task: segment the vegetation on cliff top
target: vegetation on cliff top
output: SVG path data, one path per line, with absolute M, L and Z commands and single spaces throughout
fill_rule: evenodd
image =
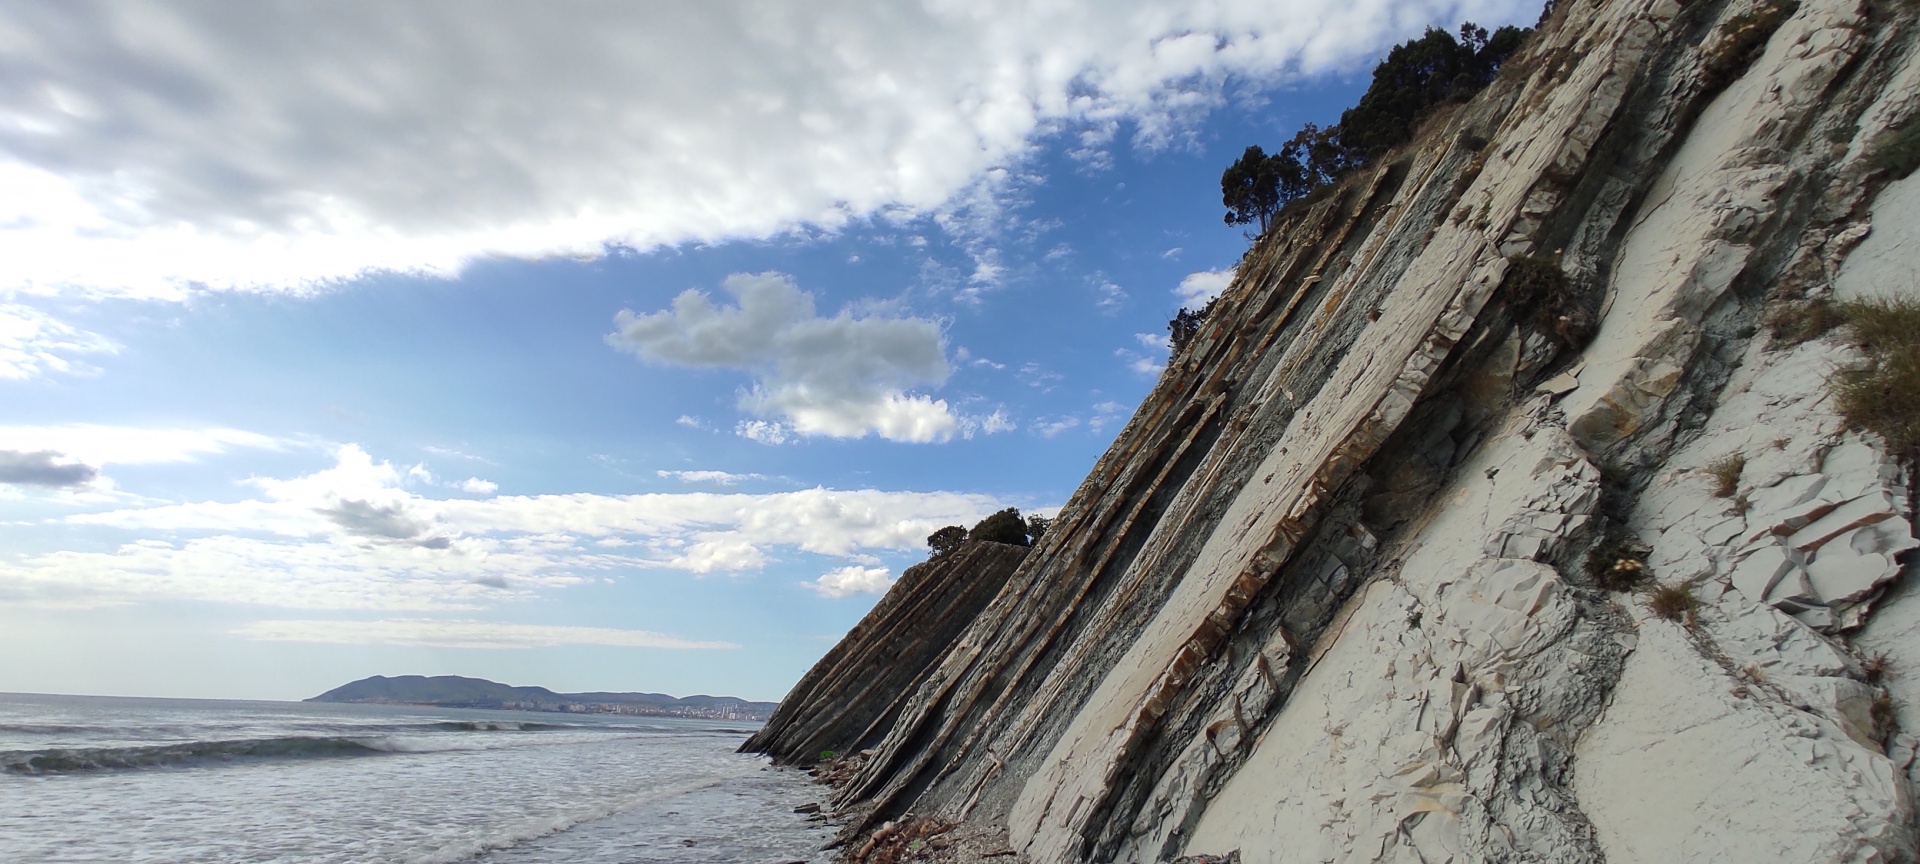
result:
M 967 540 L 989 541 L 1012 545 L 1029 546 L 1038 541 L 1051 525 L 1051 519 L 1036 514 L 1023 518 L 1018 508 L 1009 507 L 986 517 L 969 530 L 959 526 L 945 526 L 927 537 L 931 560 L 954 552 Z
M 1259 145 L 1251 146 L 1221 175 L 1225 222 L 1236 225 L 1257 223 L 1264 233 L 1275 213 L 1410 140 L 1419 122 L 1437 106 L 1464 101 L 1492 82 L 1505 61 L 1533 31 L 1506 25 L 1491 33 L 1471 22 L 1461 25 L 1458 39 L 1444 30 L 1429 28 L 1422 37 L 1395 46 L 1375 69 L 1370 87 L 1355 106 L 1343 113 L 1339 123 L 1323 128 L 1309 122 L 1276 152 L 1268 155 Z
M 1307 123 L 1274 154 L 1252 144 L 1221 175 L 1221 190 L 1227 225 L 1257 224 L 1259 233 L 1265 233 L 1279 212 L 1411 139 L 1419 123 L 1437 106 L 1465 101 L 1492 82 L 1505 62 L 1533 31 L 1507 25 L 1491 32 L 1468 21 L 1459 27 L 1459 37 L 1432 26 L 1420 37 L 1395 46 L 1374 70 L 1370 86 L 1355 106 L 1344 112 L 1339 123 L 1325 127 Z M 1213 308 L 1211 303 L 1199 309 L 1181 307 L 1168 325 L 1172 357 L 1180 355 Z

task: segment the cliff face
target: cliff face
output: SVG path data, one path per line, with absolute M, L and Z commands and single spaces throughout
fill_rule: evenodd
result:
M 1242 861 L 1912 861 L 1915 737 L 1920 720 L 1920 590 L 1899 563 L 1914 541 L 1906 475 L 1877 437 L 1844 428 L 1826 382 L 1864 359 L 1841 332 L 1797 344 L 1770 336 L 1762 318 L 1815 296 L 1920 295 L 1920 177 L 1895 181 L 1871 156 L 1888 131 L 1920 121 L 1920 9 L 1898 0 L 1802 0 L 1797 7 L 1697 0 L 1562 0 L 1552 19 L 1479 98 L 1432 120 L 1417 142 L 1282 216 L 1249 253 L 1233 286 L 1036 548 L 905 689 L 804 686 L 806 698 L 886 703 L 860 740 L 874 752 L 839 798 L 870 826 L 909 812 L 1006 828 L 1010 845 L 1035 861 L 1150 861 L 1238 851 Z M 1656 616 L 1648 601 L 1654 588 L 1685 589 L 1698 608 Z M 1599 584 L 1623 573 L 1651 577 L 1631 592 Z
M 779 763 L 804 766 L 877 744 L 927 670 L 1000 589 L 1028 551 L 1025 547 L 985 541 L 969 541 L 953 552 L 907 569 L 883 599 L 789 692 L 765 726 L 742 746 L 742 751 L 769 754 Z

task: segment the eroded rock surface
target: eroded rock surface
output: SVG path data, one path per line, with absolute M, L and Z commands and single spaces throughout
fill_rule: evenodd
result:
M 1429 122 L 1420 140 L 1276 218 L 1206 322 L 1036 548 L 961 630 L 905 673 L 871 671 L 872 632 L 854 636 L 788 700 L 873 717 L 856 738 L 873 752 L 839 796 L 870 827 L 910 814 L 993 826 L 1029 861 L 1464 862 L 1914 861 L 1914 756 L 1920 740 L 1920 592 L 1909 572 L 1916 542 L 1908 472 L 1872 434 L 1844 427 L 1826 383 L 1863 358 L 1841 331 L 1798 343 L 1769 335 L 1769 315 L 1823 297 L 1914 291 L 1920 181 L 1894 181 L 1873 157 L 1875 142 L 1920 118 L 1920 9 L 1887 1 L 1601 0 L 1559 3 L 1553 17 L 1486 92 Z M 1570 284 L 1551 298 L 1508 288 L 1509 270 L 1554 260 Z

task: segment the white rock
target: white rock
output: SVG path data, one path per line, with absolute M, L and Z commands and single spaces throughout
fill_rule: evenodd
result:
M 1847 539 L 1864 532 L 1873 537 L 1874 533 L 1870 527 L 1856 530 L 1840 537 L 1823 547 L 1806 567 L 1809 585 L 1822 602 L 1830 606 L 1853 603 L 1863 598 L 1895 575 L 1899 568 L 1892 558 L 1877 551 L 1859 552 Z
M 1586 731 L 1577 744 L 1575 790 L 1611 864 L 1890 861 L 1900 847 L 1913 810 L 1890 759 L 1860 745 L 1833 723 L 1765 700 L 1735 695 L 1752 689 L 1698 655 L 1677 625 L 1649 621 L 1602 720 Z
M 1762 548 L 1741 560 L 1735 566 L 1731 577 L 1733 586 L 1754 603 L 1763 603 L 1777 584 L 1795 565 L 1786 548 L 1778 545 Z
M 1847 501 L 1790 535 L 1787 540 L 1789 545 L 1802 552 L 1814 552 L 1834 538 L 1861 527 L 1871 525 L 1896 516 L 1898 512 L 1890 495 L 1876 488 L 1873 493 Z

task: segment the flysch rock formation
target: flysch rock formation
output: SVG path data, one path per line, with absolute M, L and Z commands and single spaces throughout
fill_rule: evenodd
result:
M 793 688 L 763 727 L 740 749 L 770 755 L 777 764 L 806 766 L 876 744 L 924 673 L 1000 589 L 1028 551 L 1026 547 L 987 541 L 968 541 L 950 553 L 906 569 L 878 604 Z
M 1241 862 L 1890 862 L 1915 860 L 1920 701 L 1920 586 L 1905 565 L 1916 545 L 1908 473 L 1877 437 L 1842 423 L 1827 382 L 1866 359 L 1841 330 L 1801 343 L 1769 335 L 1768 316 L 1822 297 L 1920 295 L 1920 178 L 1896 179 L 1873 158 L 1876 142 L 1920 119 L 1920 7 L 1904 0 L 1565 0 L 1479 97 L 1429 119 L 1416 141 L 1280 215 L 1249 252 L 1233 284 L 1039 544 L 961 632 L 912 664 L 907 689 L 807 682 L 789 701 L 865 702 L 864 763 L 836 800 L 856 832 L 918 814 L 998 832 L 1028 862 L 1154 862 L 1236 854 Z M 1645 579 L 1631 591 L 1597 582 L 1622 548 Z M 1672 617 L 1653 613 L 1653 589 L 1685 589 L 1698 605 Z M 843 646 L 830 662 L 857 665 L 862 648 Z

